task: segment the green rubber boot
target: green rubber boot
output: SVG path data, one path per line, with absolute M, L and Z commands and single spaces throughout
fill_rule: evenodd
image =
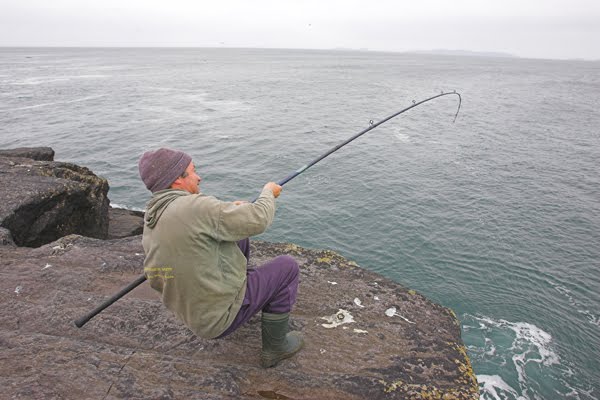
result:
M 261 364 L 262 368 L 269 368 L 274 366 L 280 361 L 290 357 L 297 353 L 302 347 L 304 343 L 300 332 L 294 331 L 288 333 L 289 329 L 289 313 L 277 314 L 263 312 L 261 321 L 262 323 L 262 341 Z

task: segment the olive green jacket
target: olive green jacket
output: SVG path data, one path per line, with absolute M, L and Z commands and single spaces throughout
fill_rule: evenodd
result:
M 264 189 L 256 202 L 239 205 L 221 201 L 213 197 L 200 194 L 191 194 L 183 190 L 166 189 L 155 193 L 147 205 L 142 243 L 145 251 L 144 271 L 152 287 L 162 294 L 163 303 L 197 335 L 203 338 L 215 338 L 225 331 L 233 321 L 241 306 L 246 291 L 246 259 L 237 245 L 236 241 L 264 232 L 273 221 L 275 210 L 275 199 L 270 189 Z

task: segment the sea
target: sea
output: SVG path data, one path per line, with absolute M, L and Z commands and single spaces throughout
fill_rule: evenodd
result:
M 274 223 L 259 239 L 330 249 L 455 311 L 479 383 L 481 399 L 599 399 L 600 391 L 600 62 L 374 52 L 366 51 L 205 48 L 0 48 L 0 148 L 51 146 L 56 152 L 55 159 L 83 165 L 109 180 L 111 205 L 141 211 L 150 197 L 138 174 L 137 162 L 144 151 L 164 147 L 178 148 L 192 155 L 202 180 L 201 191 L 225 200 L 252 200 L 267 181 L 278 181 L 365 128 L 425 98 L 452 91 L 460 93 L 462 102 L 457 119 L 458 95 L 445 95 L 409 110 L 351 142 L 284 185 Z

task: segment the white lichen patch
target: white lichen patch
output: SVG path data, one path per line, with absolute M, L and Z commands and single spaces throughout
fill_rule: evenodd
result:
M 361 300 L 357 298 L 354 298 L 354 303 L 358 306 L 362 308 L 364 308 L 364 306 L 362 304 Z
M 378 301 L 381 299 L 377 296 L 374 296 L 374 300 Z
M 52 267 L 52 265 L 48 263 L 42 268 L 42 270 Z
M 20 294 L 21 290 L 22 290 L 22 286 L 18 286 L 14 289 L 16 290 L 14 291 L 17 295 Z
M 390 307 L 392 308 L 388 308 L 385 312 L 385 315 L 389 317 L 397 316 L 401 318 L 407 322 L 413 324 L 415 324 L 415 322 L 409 320 L 405 317 L 398 313 L 395 307 Z
M 339 283 L 331 281 L 326 281 L 330 284 L 332 285 L 336 285 Z
M 353 316 L 347 310 L 339 309 L 338 312 L 330 316 L 325 316 L 320 318 L 326 320 L 329 324 L 322 324 L 323 327 L 328 328 L 334 328 L 341 325 L 355 322 Z
M 359 329 L 353 329 L 353 332 L 363 334 L 368 334 L 368 331 Z

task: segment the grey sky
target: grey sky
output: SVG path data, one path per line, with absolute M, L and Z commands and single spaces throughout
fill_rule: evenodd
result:
M 314 48 L 323 49 L 339 47 L 389 51 L 402 51 L 440 49 L 505 52 L 525 57 L 566 59 L 571 58 L 600 59 L 600 0 L 499 0 L 491 1 L 459 0 L 421 0 L 417 1 L 363 0 L 304 1 L 268 0 L 225 0 L 208 2 L 187 0 L 160 1 L 156 0 L 0 0 L 0 46 L 174 46 Z

